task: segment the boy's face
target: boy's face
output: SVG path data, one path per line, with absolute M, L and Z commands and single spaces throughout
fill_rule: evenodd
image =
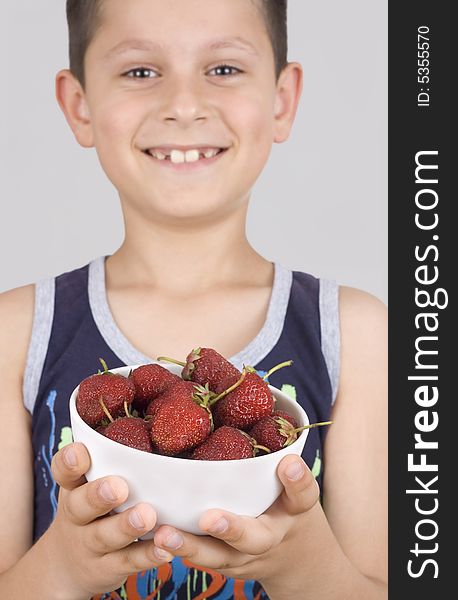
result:
M 125 209 L 139 211 L 167 221 L 175 221 L 177 217 L 198 219 L 221 216 L 245 203 L 252 187 L 264 167 L 274 141 L 283 141 L 288 136 L 300 94 L 301 71 L 292 69 L 284 79 L 285 86 L 276 83 L 273 49 L 262 16 L 254 0 L 105 0 L 102 15 L 102 23 L 86 53 L 86 93 L 81 105 L 87 119 L 74 131 L 83 146 L 95 146 L 105 172 L 120 193 Z M 226 149 L 214 158 L 192 162 L 197 153 L 172 154 L 185 162 L 178 164 L 149 155 L 146 150 L 165 151 L 172 149 Z M 142 49 L 128 40 L 140 40 L 152 46 Z M 117 45 L 127 42 L 122 53 Z

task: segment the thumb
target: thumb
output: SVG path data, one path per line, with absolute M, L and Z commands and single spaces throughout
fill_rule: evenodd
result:
M 52 460 L 51 467 L 52 476 L 58 485 L 62 488 L 68 490 L 72 490 L 87 482 L 84 475 L 90 469 L 90 456 L 85 446 L 80 443 L 74 443 L 64 447 L 55 454 Z
M 319 500 L 319 487 L 315 479 L 310 470 L 301 457 L 294 455 L 288 455 L 282 459 L 277 470 L 277 474 L 284 487 L 282 495 L 282 500 L 285 507 L 290 514 L 295 515 L 309 511 Z

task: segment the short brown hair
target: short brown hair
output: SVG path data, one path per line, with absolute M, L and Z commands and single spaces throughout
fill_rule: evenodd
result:
M 67 0 L 66 9 L 69 34 L 69 48 L 70 70 L 85 90 L 85 70 L 84 66 L 86 52 L 96 33 L 101 23 L 101 16 L 104 0 Z M 287 63 L 288 46 L 287 41 L 287 0 L 254 0 L 261 3 L 261 11 L 265 21 L 268 34 L 272 44 L 274 54 L 276 75 L 277 79 Z

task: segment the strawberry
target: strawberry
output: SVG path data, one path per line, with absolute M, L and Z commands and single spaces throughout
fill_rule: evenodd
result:
M 160 406 L 155 408 L 151 425 L 151 434 L 154 450 L 161 454 L 173 456 L 195 447 L 203 442 L 210 434 L 212 430 L 212 420 L 211 413 L 207 406 L 209 394 L 208 390 L 191 382 L 184 382 L 184 384 L 173 386 L 160 399 L 156 399 L 153 403 L 160 401 Z
M 135 388 L 133 382 L 122 375 L 110 373 L 107 369 L 103 372 L 89 377 L 83 380 L 80 384 L 76 401 L 76 407 L 79 414 L 84 421 L 92 427 L 99 426 L 106 417 L 110 420 L 119 416 L 125 412 L 132 402 L 135 394 Z
M 156 416 L 157 411 L 162 404 L 163 402 L 163 396 L 161 395 L 156 398 L 150 402 L 145 412 L 145 418 L 148 418 L 150 423 L 152 423 L 152 419 Z
M 155 398 L 149 403 L 147 408 L 145 412 L 145 417 L 154 418 L 159 408 L 162 404 L 175 397 L 178 387 L 182 386 L 192 394 L 195 390 L 195 386 L 193 382 L 183 381 L 179 376 L 177 381 L 163 392 Z
M 272 453 L 292 444 L 303 430 L 319 426 L 330 424 L 332 422 L 326 422 L 307 425 L 299 428 L 295 419 L 283 411 L 275 411 L 273 415 L 265 417 L 256 423 L 249 431 L 249 435 L 255 439 L 257 443 L 268 448 Z M 285 416 L 277 416 L 280 414 Z
M 191 380 L 202 385 L 208 384 L 209 388 L 213 390 L 224 381 L 231 379 L 233 383 L 238 380 L 241 375 L 240 371 L 225 358 L 215 350 L 210 348 L 198 348 L 190 352 L 186 359 L 186 365 L 183 370 L 182 375 L 183 379 Z
M 244 432 L 232 427 L 226 426 L 222 426 L 216 430 L 200 445 L 192 452 L 191 458 L 199 460 L 236 460 L 255 457 L 255 449 L 256 441 L 251 438 Z
M 257 442 L 267 447 L 273 452 L 277 451 L 297 440 L 297 436 L 291 423 L 280 417 L 276 418 L 272 415 L 263 418 L 254 425 L 249 431 L 249 435 L 256 439 Z
M 132 417 L 121 417 L 105 427 L 102 433 L 107 437 L 117 442 L 130 447 L 147 452 L 152 452 L 152 441 L 146 423 L 143 419 Z
M 133 402 L 133 406 L 139 413 L 143 413 L 150 402 L 169 388 L 172 384 L 183 381 L 178 375 L 172 373 L 160 365 L 156 364 L 145 364 L 133 370 L 129 377 L 133 381 L 135 388 L 135 397 Z
M 266 381 L 271 374 L 287 366 L 293 365 L 293 361 L 289 360 L 273 367 L 261 378 L 252 366 L 244 366 L 240 379 L 234 383 L 234 379 L 231 377 L 221 383 L 215 390 L 217 396 L 210 399 L 210 406 L 217 404 L 213 410 L 215 426 L 227 425 L 244 430 L 248 430 L 260 419 L 273 413 L 275 400 Z
M 182 378 L 186 380 L 190 380 L 203 386 L 208 384 L 210 390 L 214 390 L 224 381 L 231 380 L 231 384 L 238 380 L 241 374 L 240 371 L 225 358 L 215 350 L 211 348 L 201 348 L 199 347 L 191 351 L 188 355 L 185 363 L 164 357 L 159 357 L 158 360 L 164 360 L 178 364 L 184 367 L 182 371 Z
M 285 411 L 279 410 L 275 410 L 272 415 L 272 417 L 279 417 L 283 419 L 284 419 L 292 424 L 294 428 L 298 428 L 298 424 L 295 418 Z
M 244 374 L 235 385 L 238 386 L 231 390 L 234 386 L 227 387 L 225 392 L 214 398 L 211 402 L 214 421 L 216 428 L 225 425 L 243 430 L 247 430 L 252 427 L 255 423 L 264 417 L 272 414 L 274 407 L 274 398 L 266 382 L 255 372 L 244 370 Z M 228 385 L 223 383 L 217 390 Z

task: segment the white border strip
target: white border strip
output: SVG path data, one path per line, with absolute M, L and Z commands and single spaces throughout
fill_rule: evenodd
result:
M 31 337 L 29 345 L 23 383 L 23 392 L 24 404 L 27 410 L 32 414 L 34 409 L 45 360 L 47 354 L 54 316 L 55 294 L 55 278 L 41 280 L 35 284 L 35 302 L 33 324 Z
M 328 370 L 332 391 L 332 405 L 335 402 L 339 385 L 340 371 L 340 348 L 341 344 L 340 337 L 339 295 L 339 286 L 334 280 L 320 279 L 319 300 L 321 339 L 321 344 L 322 350 Z

